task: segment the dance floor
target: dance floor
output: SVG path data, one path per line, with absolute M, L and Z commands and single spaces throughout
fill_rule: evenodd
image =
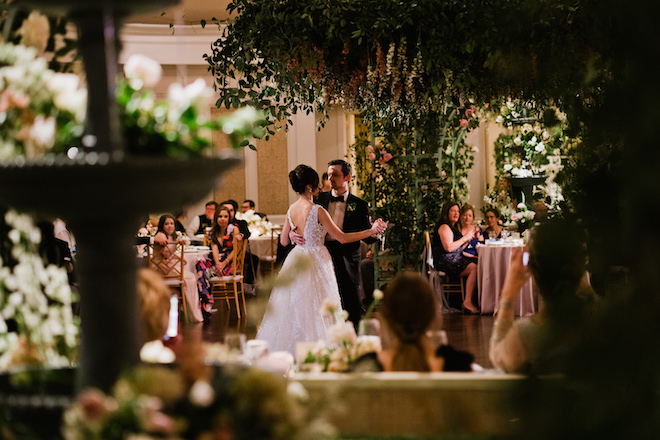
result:
M 227 333 L 241 332 L 246 334 L 248 339 L 254 338 L 260 320 L 264 309 L 264 301 L 254 297 L 247 300 L 248 317 L 239 322 L 234 309 L 229 310 L 224 301 L 218 302 L 209 322 L 205 323 L 184 325 L 181 329 L 182 335 L 199 339 L 210 342 L 223 342 Z M 493 316 L 471 315 L 456 314 L 442 314 L 442 327 L 447 333 L 448 341 L 454 348 L 472 353 L 475 357 L 475 362 L 488 370 L 492 365 L 488 358 L 488 345 L 494 320 Z

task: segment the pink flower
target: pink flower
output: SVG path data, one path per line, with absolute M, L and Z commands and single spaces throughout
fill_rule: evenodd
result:
M 465 113 L 466 117 L 469 117 L 473 115 L 473 110 L 471 109 L 466 109 Z
M 78 398 L 78 402 L 80 406 L 84 420 L 92 423 L 104 417 L 114 410 L 113 406 L 103 393 L 101 391 L 94 389 L 89 389 L 80 394 Z
M 462 127 L 466 127 L 468 125 L 468 121 L 465 119 L 461 119 L 460 122 L 460 126 Z
M 375 152 L 374 151 L 374 150 L 373 146 L 369 145 L 366 148 L 367 151 L 371 153 Z
M 384 161 L 386 162 L 390 161 L 393 157 L 391 153 L 387 152 L 385 152 L 385 154 L 383 156 Z
M 372 174 L 372 178 L 375 178 L 377 175 L 377 171 L 373 171 Z
M 373 152 L 370 152 L 368 158 L 369 156 L 369 160 L 375 160 L 376 156 Z

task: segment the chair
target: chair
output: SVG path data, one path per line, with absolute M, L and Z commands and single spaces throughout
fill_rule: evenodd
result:
M 221 299 L 225 299 L 229 308 L 230 306 L 229 300 L 235 300 L 237 316 L 240 321 L 241 317 L 241 303 L 242 301 L 244 312 L 243 316 L 247 316 L 247 312 L 245 300 L 243 277 L 244 270 L 245 256 L 247 248 L 247 240 L 239 240 L 234 237 L 233 246 L 234 258 L 232 264 L 232 274 L 227 276 L 214 276 L 209 279 L 211 290 L 214 300 Z
M 423 256 L 423 260 L 428 269 L 427 272 L 431 284 L 434 290 L 439 296 L 439 302 L 443 311 L 451 312 L 460 310 L 454 308 L 449 305 L 449 294 L 454 293 L 460 293 L 463 301 L 465 300 L 465 277 L 460 277 L 457 279 L 449 277 L 444 271 L 437 270 L 433 266 L 433 256 L 431 244 L 431 237 L 429 231 L 425 231 L 425 246 Z
M 261 259 L 262 260 L 270 263 L 270 268 L 271 274 L 274 270 L 275 264 L 277 260 L 277 255 L 278 243 L 282 229 L 282 227 L 278 227 L 271 230 L 270 243 L 270 255 L 262 256 Z
M 187 313 L 187 307 L 186 302 L 183 297 L 184 275 L 185 258 L 184 255 L 184 246 L 177 245 L 176 251 L 167 256 L 160 252 L 154 254 L 154 243 L 148 242 L 146 247 L 147 253 L 147 268 L 153 270 L 161 275 L 166 285 L 172 289 L 177 290 L 178 297 L 184 312 L 185 317 Z M 168 242 L 168 247 L 175 243 Z

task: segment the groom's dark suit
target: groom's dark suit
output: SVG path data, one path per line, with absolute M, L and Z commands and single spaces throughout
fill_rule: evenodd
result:
M 326 246 L 332 258 L 339 289 L 343 309 L 348 312 L 350 321 L 356 326 L 360 319 L 362 311 L 359 298 L 358 289 L 360 280 L 359 265 L 361 257 L 360 241 L 344 244 L 337 241 L 326 239 Z M 350 193 L 345 203 L 345 208 L 343 224 L 336 225 L 344 232 L 354 232 L 369 229 L 371 225 L 369 206 L 367 202 Z M 318 195 L 316 203 L 329 210 L 331 192 L 326 192 Z M 376 241 L 373 237 L 364 241 L 368 243 Z

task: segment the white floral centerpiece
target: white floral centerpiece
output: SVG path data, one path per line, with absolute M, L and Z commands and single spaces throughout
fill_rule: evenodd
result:
M 237 213 L 235 218 L 246 221 L 252 237 L 256 237 L 270 235 L 272 231 L 275 227 L 271 222 L 264 218 L 256 214 L 254 210 L 249 210 L 244 213 Z
M 531 226 L 534 222 L 535 212 L 528 210 L 524 203 L 519 203 L 517 206 L 518 211 L 512 215 L 512 220 L 516 222 L 518 226 L 518 231 L 522 233 Z
M 356 360 L 367 353 L 378 352 L 382 349 L 380 343 L 374 344 L 372 339 L 362 339 L 357 336 L 353 323 L 347 320 L 349 313 L 342 309 L 337 320 L 337 312 L 340 308 L 340 304 L 331 298 L 326 298 L 321 305 L 320 313 L 326 319 L 330 319 L 334 321 L 327 330 L 327 340 L 319 340 L 309 352 L 303 362 L 303 369 L 309 369 L 314 370 L 314 368 L 306 368 L 316 365 L 320 371 L 339 372 L 349 371 Z M 363 319 L 369 319 L 370 315 L 382 297 L 382 292 L 377 288 L 374 292 L 374 299 Z
M 76 360 L 79 331 L 78 318 L 73 316 L 72 303 L 74 298 L 69 285 L 66 269 L 51 265 L 46 266 L 37 251 L 41 238 L 40 232 L 29 217 L 9 210 L 5 216 L 5 222 L 11 229 L 7 236 L 11 253 L 7 257 L 16 262 L 0 261 L 0 371 L 20 366 L 34 366 L 59 367 L 70 366 Z

